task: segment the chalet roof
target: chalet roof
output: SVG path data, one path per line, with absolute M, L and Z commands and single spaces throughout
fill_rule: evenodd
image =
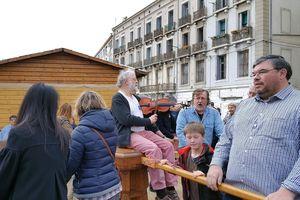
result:
M 0 61 L 0 67 L 4 64 L 20 61 L 32 58 L 49 55 L 51 54 L 63 52 L 76 56 L 90 60 L 101 64 L 105 64 L 113 67 L 121 69 L 125 69 L 126 67 L 127 66 L 122 66 L 118 64 L 114 63 L 101 59 L 94 57 L 81 53 L 65 48 L 60 48 L 56 49 L 40 52 L 26 55 L 12 58 L 1 60 Z M 147 74 L 148 73 L 140 70 L 135 70 L 136 72 L 137 77 L 141 77 Z

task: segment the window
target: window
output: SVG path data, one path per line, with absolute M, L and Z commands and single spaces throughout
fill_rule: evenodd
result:
M 244 77 L 248 76 L 249 72 L 248 62 L 249 52 L 248 50 L 246 50 L 238 52 L 238 77 Z
M 151 56 L 151 47 L 148 47 L 146 50 L 146 59 L 149 60 L 150 60 Z
M 204 0 L 198 0 L 198 2 L 197 6 L 198 10 L 204 8 Z
M 170 52 L 173 51 L 173 39 L 169 39 L 171 40 L 167 40 L 166 52 Z
M 204 82 L 204 60 L 199 60 L 201 61 L 196 61 L 196 82 Z
M 188 2 L 187 2 L 183 4 L 182 5 L 182 17 L 184 17 L 188 16 L 189 12 L 188 8 L 189 10 L 188 6 Z
M 239 13 L 239 29 L 241 29 L 241 28 L 249 26 L 248 19 L 248 11 L 243 11 L 245 12 Z
M 116 39 L 115 44 L 115 48 L 118 48 L 119 46 L 119 39 Z
M 133 31 L 131 31 L 130 34 L 130 42 L 134 41 L 133 40 Z
M 218 21 L 219 31 L 219 35 L 222 35 L 226 33 L 226 26 L 225 19 L 221 20 Z
M 151 33 L 151 22 L 148 22 L 146 25 L 146 34 Z
M 120 62 L 120 64 L 125 65 L 125 58 L 123 57 L 121 57 Z
M 136 53 L 136 61 L 139 62 L 141 61 L 141 53 L 142 52 L 138 51 Z
M 155 50 L 157 50 L 156 54 L 157 56 L 161 55 L 161 43 L 158 43 L 157 45 L 157 49 Z
M 122 36 L 121 39 L 121 46 L 124 46 L 125 44 L 125 36 Z
M 174 77 L 173 72 L 173 67 L 168 67 L 167 70 L 167 83 L 173 83 L 173 75 Z
M 141 27 L 138 27 L 137 32 L 137 38 L 141 38 Z
M 162 28 L 162 17 L 161 16 L 157 18 L 156 19 L 156 29 L 158 30 Z
M 217 75 L 216 79 L 219 80 L 226 79 L 226 55 L 220 55 L 222 56 L 218 56 L 217 59 L 217 72 L 216 77 Z
M 129 56 L 129 64 L 132 64 L 134 61 L 132 52 Z
M 189 45 L 189 37 L 188 33 L 186 33 L 182 35 L 182 47 L 185 47 Z
M 198 43 L 203 42 L 203 27 L 199 28 L 197 30 L 197 41 Z
M 173 10 L 170 10 L 168 13 L 168 25 L 172 25 L 174 21 L 174 20 L 173 16 L 174 18 Z
M 181 83 L 182 85 L 187 84 L 188 84 L 188 70 L 189 72 L 188 67 L 188 63 L 185 63 L 181 65 Z

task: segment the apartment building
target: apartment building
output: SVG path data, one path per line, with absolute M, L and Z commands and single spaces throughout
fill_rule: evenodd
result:
M 228 102 L 239 101 L 246 96 L 248 89 L 252 82 L 251 75 L 253 62 L 259 57 L 270 53 L 284 55 L 293 66 L 294 74 L 293 84 L 300 88 L 300 82 L 295 77 L 299 76 L 299 67 L 300 61 L 299 57 L 300 35 L 300 28 L 296 22 L 299 17 L 300 6 L 300 0 L 288 0 L 284 1 L 276 0 L 211 0 L 157 0 L 114 27 L 111 42 L 113 50 L 112 58 L 114 62 L 147 71 L 148 75 L 140 79 L 140 92 L 155 97 L 170 94 L 176 97 L 178 102 L 185 102 L 191 100 L 193 90 L 197 88 L 204 88 L 210 91 L 211 99 L 219 107 L 225 108 Z

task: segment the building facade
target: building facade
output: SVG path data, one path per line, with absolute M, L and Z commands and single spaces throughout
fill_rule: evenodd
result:
M 197 88 L 209 89 L 212 99 L 218 107 L 225 109 L 229 101 L 239 101 L 245 97 L 252 82 L 251 75 L 253 62 L 259 57 L 270 53 L 283 55 L 292 64 L 294 72 L 292 83 L 299 88 L 300 82 L 294 78 L 299 76 L 299 56 L 300 28 L 295 21 L 299 18 L 300 6 L 300 1 L 294 0 L 281 1 L 277 0 L 217 0 L 213 1 L 205 0 L 157 0 L 114 27 L 111 40 L 113 49 L 112 60 L 116 63 L 130 66 L 147 71 L 148 75 L 140 79 L 140 92 L 155 97 L 170 94 L 176 97 L 178 102 L 186 102 L 191 100 L 193 90 Z

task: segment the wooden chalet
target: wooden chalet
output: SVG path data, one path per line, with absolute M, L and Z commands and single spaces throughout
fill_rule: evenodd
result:
M 0 61 L 0 129 L 8 123 L 8 119 L 10 115 L 17 114 L 20 104 L 28 88 L 34 83 L 41 82 L 54 86 L 60 94 L 60 104 L 67 103 L 72 104 L 73 108 L 76 100 L 83 91 L 92 90 L 100 93 L 104 99 L 108 107 L 110 107 L 112 95 L 117 91 L 116 82 L 119 71 L 125 67 L 93 57 L 64 48 L 60 48 L 52 50 L 13 58 Z

